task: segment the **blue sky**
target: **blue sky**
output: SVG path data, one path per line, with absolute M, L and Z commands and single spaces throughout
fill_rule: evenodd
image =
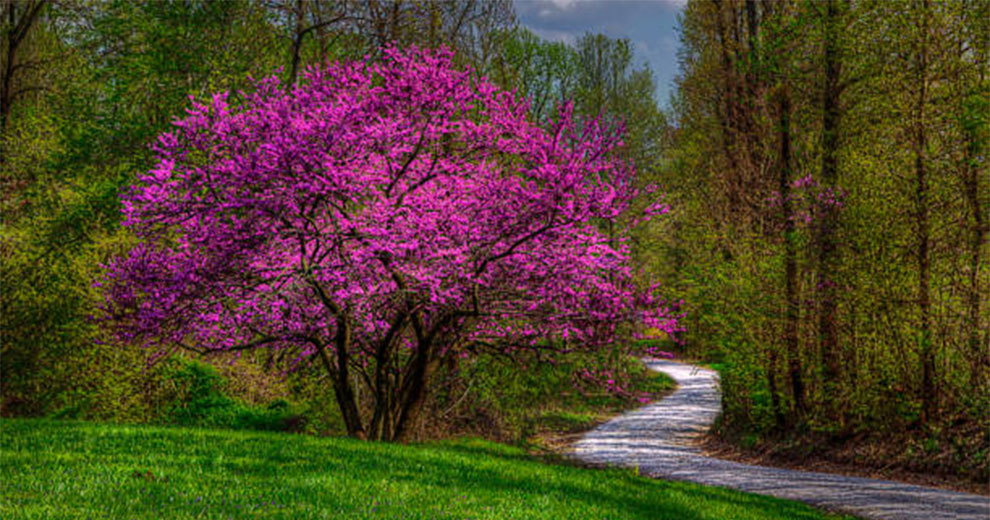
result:
M 586 32 L 601 33 L 614 38 L 627 37 L 633 45 L 635 64 L 649 63 L 657 82 L 657 101 L 663 106 L 668 106 L 669 95 L 673 88 L 673 80 L 677 73 L 677 58 L 678 38 L 676 29 L 678 13 L 682 10 L 686 0 L 514 0 L 515 9 L 521 24 L 543 38 L 572 44 Z

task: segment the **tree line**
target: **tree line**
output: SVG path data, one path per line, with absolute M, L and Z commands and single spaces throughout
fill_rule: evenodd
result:
M 990 362 L 987 223 L 988 61 L 990 3 L 983 1 L 940 2 L 700 0 L 689 2 L 681 20 L 681 69 L 674 101 L 675 141 L 661 174 L 677 211 L 662 231 L 652 234 L 647 261 L 687 302 L 686 347 L 723 363 L 724 425 L 731 430 L 759 433 L 813 431 L 844 439 L 863 432 L 948 431 L 966 424 L 985 447 L 985 426 Z M 980 464 L 979 455 L 969 451 L 970 462 Z

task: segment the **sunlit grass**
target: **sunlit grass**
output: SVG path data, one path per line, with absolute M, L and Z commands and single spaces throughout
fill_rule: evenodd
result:
M 686 520 L 701 519 L 812 519 L 833 518 L 800 504 L 715 488 L 651 480 L 623 470 L 599 470 L 547 464 L 514 447 L 473 440 L 407 446 L 274 433 L 186 429 L 7 419 L 0 422 L 0 517 L 7 519 L 112 518 L 273 518 L 296 519 L 335 518 L 461 518 L 490 519 L 637 518 Z

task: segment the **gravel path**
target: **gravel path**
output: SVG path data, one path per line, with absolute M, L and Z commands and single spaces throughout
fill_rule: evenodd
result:
M 585 435 L 575 446 L 574 457 L 587 462 L 637 467 L 642 475 L 719 486 L 786 499 L 796 500 L 827 509 L 871 519 L 924 520 L 990 520 L 990 497 L 867 478 L 748 465 L 704 456 L 691 440 L 709 430 L 720 409 L 720 399 L 714 371 L 675 362 L 647 359 L 648 368 L 667 373 L 680 387 L 666 398 L 611 420 Z

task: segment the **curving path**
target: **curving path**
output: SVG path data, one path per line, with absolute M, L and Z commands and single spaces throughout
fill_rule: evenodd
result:
M 680 387 L 664 399 L 609 421 L 588 433 L 575 445 L 574 456 L 585 462 L 637 467 L 642 475 L 719 486 L 786 499 L 801 501 L 819 507 L 871 519 L 922 520 L 990 520 L 990 497 L 867 478 L 748 465 L 704 456 L 691 440 L 709 429 L 720 410 L 720 395 L 716 387 L 715 371 L 670 361 L 647 359 L 647 367 L 670 375 Z

